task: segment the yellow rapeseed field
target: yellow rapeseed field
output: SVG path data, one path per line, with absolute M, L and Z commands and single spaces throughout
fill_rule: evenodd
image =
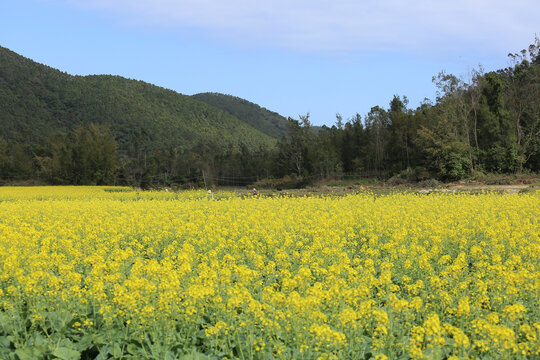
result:
M 242 197 L 218 191 L 212 200 L 205 191 L 173 192 L 139 192 L 126 188 L 78 187 L 0 188 L 0 193 L 0 359 L 300 359 L 531 359 L 540 357 L 540 262 L 540 193 L 510 195 L 492 194 L 399 194 L 379 196 L 367 193 L 336 197 Z

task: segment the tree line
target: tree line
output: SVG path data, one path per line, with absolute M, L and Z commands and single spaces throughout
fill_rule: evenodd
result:
M 278 148 L 277 162 L 281 165 L 280 174 L 293 171 L 299 178 L 308 174 L 327 176 L 337 173 L 353 174 L 384 174 L 388 176 L 402 174 L 416 180 L 431 178 L 446 180 L 456 180 L 465 178 L 477 172 L 505 173 L 536 172 L 540 169 L 540 44 L 537 37 L 534 44 L 519 53 L 509 55 L 512 65 L 505 69 L 484 73 L 482 68 L 472 71 L 468 80 L 443 72 L 432 78 L 438 90 L 435 104 L 425 100 L 417 109 L 409 109 L 407 97 L 394 96 L 387 109 L 375 105 L 364 117 L 359 114 L 345 122 L 340 114 L 336 114 L 336 124 L 331 127 L 324 126 L 316 132 L 312 130 L 309 113 L 296 119 L 289 119 L 289 138 L 282 141 Z
M 540 43 L 537 37 L 528 50 L 509 55 L 512 64 L 504 69 L 486 73 L 480 68 L 472 71 L 468 79 L 441 72 L 432 79 L 439 92 L 434 102 L 425 101 L 415 109 L 410 109 L 407 97 L 395 95 L 387 108 L 375 106 L 364 116 L 357 114 L 348 120 L 337 114 L 334 126 L 313 127 L 309 114 L 287 119 L 287 132 L 274 148 L 262 145 L 258 148 L 224 146 L 213 141 L 198 140 L 180 148 L 166 145 L 156 146 L 151 134 L 135 130 L 120 147 L 114 134 L 108 127 L 91 123 L 83 124 L 69 132 L 53 134 L 46 145 L 32 146 L 0 138 L 0 178 L 13 180 L 36 179 L 53 184 L 116 184 L 141 186 L 182 184 L 197 186 L 207 182 L 219 185 L 248 185 L 270 178 L 279 179 L 287 177 L 302 185 L 314 177 L 329 177 L 346 174 L 361 174 L 380 177 L 401 176 L 413 180 L 433 178 L 445 181 L 462 179 L 480 172 L 505 173 L 538 172 L 540 168 Z

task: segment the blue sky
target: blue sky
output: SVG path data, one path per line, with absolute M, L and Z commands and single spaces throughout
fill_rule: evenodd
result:
M 508 66 L 507 54 L 527 47 L 540 32 L 540 2 L 533 0 L 500 1 L 496 0 L 413 1 L 401 0 L 268 0 L 264 1 L 238 0 L 0 0 L 0 45 L 40 62 L 72 74 L 114 74 L 145 81 L 189 95 L 200 92 L 213 91 L 242 97 L 283 115 L 296 117 L 309 111 L 314 125 L 334 124 L 337 111 L 346 119 L 357 113 L 364 115 L 375 105 L 387 107 L 394 94 L 406 95 L 414 109 L 425 98 L 435 99 L 435 89 L 430 79 L 442 70 L 467 78 L 469 72 L 480 64 L 488 71 Z

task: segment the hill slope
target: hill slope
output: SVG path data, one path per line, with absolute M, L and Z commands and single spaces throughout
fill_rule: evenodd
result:
M 212 143 L 221 148 L 239 148 L 242 143 L 249 149 L 273 146 L 276 141 L 224 111 L 188 96 L 143 82 L 110 75 L 90 76 L 72 76 L 23 57 L 5 48 L 0 47 L 0 137 L 31 146 L 38 146 L 45 143 L 54 132 L 65 132 L 85 123 L 98 123 L 110 127 L 117 139 L 121 151 L 135 139 L 144 137 L 151 148 L 165 148 L 188 149 L 196 143 Z
M 258 105 L 238 97 L 217 93 L 201 93 L 191 96 L 194 98 L 225 111 L 243 121 L 262 132 L 274 138 L 278 139 L 287 133 L 287 119 L 279 114 L 263 108 Z

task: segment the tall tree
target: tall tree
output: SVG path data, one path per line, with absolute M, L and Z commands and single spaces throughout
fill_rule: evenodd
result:
M 372 169 L 378 172 L 382 171 L 385 167 L 385 161 L 387 156 L 388 138 L 388 132 L 390 123 L 388 113 L 383 108 L 376 106 L 371 108 L 365 119 L 366 129 L 370 138 L 370 149 L 369 154 L 372 160 L 371 163 Z
M 305 115 L 300 115 L 300 121 L 289 117 L 287 122 L 288 126 L 288 138 L 282 140 L 278 147 L 280 161 L 285 174 L 291 170 L 295 173 L 299 180 L 302 181 L 304 173 L 308 172 L 308 158 L 309 146 L 315 135 L 312 129 L 310 120 L 309 119 L 309 112 Z
M 513 60 L 513 65 L 502 72 L 505 78 L 507 86 L 507 90 L 504 94 L 504 98 L 505 104 L 509 109 L 514 120 L 515 136 L 515 144 L 517 155 L 518 171 L 522 171 L 524 166 L 531 158 L 535 154 L 539 151 L 540 125 L 540 64 L 534 64 L 540 57 L 540 40 L 536 36 L 535 43 L 530 46 L 528 52 L 522 49 L 521 53 L 509 54 L 509 57 Z
M 341 114 L 340 113 L 336 113 L 336 125 L 337 129 L 342 130 L 343 128 L 343 118 Z
M 484 71 L 482 65 L 477 69 L 473 69 L 470 74 L 470 79 L 469 84 L 467 90 L 469 97 L 470 106 L 472 113 L 472 124 L 474 143 L 474 157 L 477 162 L 479 161 L 479 153 L 480 151 L 478 139 L 478 114 L 482 92 L 483 76 Z
M 413 134 L 413 123 L 411 114 L 407 110 L 408 101 L 407 97 L 403 97 L 403 99 L 396 95 L 394 97 L 390 103 L 389 117 L 391 122 L 391 136 L 390 149 L 393 160 L 392 162 L 397 165 L 396 167 L 398 171 L 407 168 L 411 168 L 411 161 L 410 156 Z
M 478 116 L 479 145 L 481 149 L 480 156 L 485 170 L 493 172 L 512 172 L 516 170 L 518 164 L 516 146 L 516 136 L 515 125 L 511 114 L 504 103 L 504 95 L 506 88 L 501 74 L 494 72 L 489 72 L 483 78 L 483 83 Z
M 438 100 L 441 106 L 441 114 L 448 126 L 447 129 L 451 131 L 455 140 L 465 142 L 467 147 L 468 157 L 469 173 L 474 172 L 473 146 L 471 140 L 471 125 L 470 121 L 471 103 L 467 101 L 466 90 L 468 86 L 462 79 L 450 74 L 441 71 L 433 80 L 438 89 Z

